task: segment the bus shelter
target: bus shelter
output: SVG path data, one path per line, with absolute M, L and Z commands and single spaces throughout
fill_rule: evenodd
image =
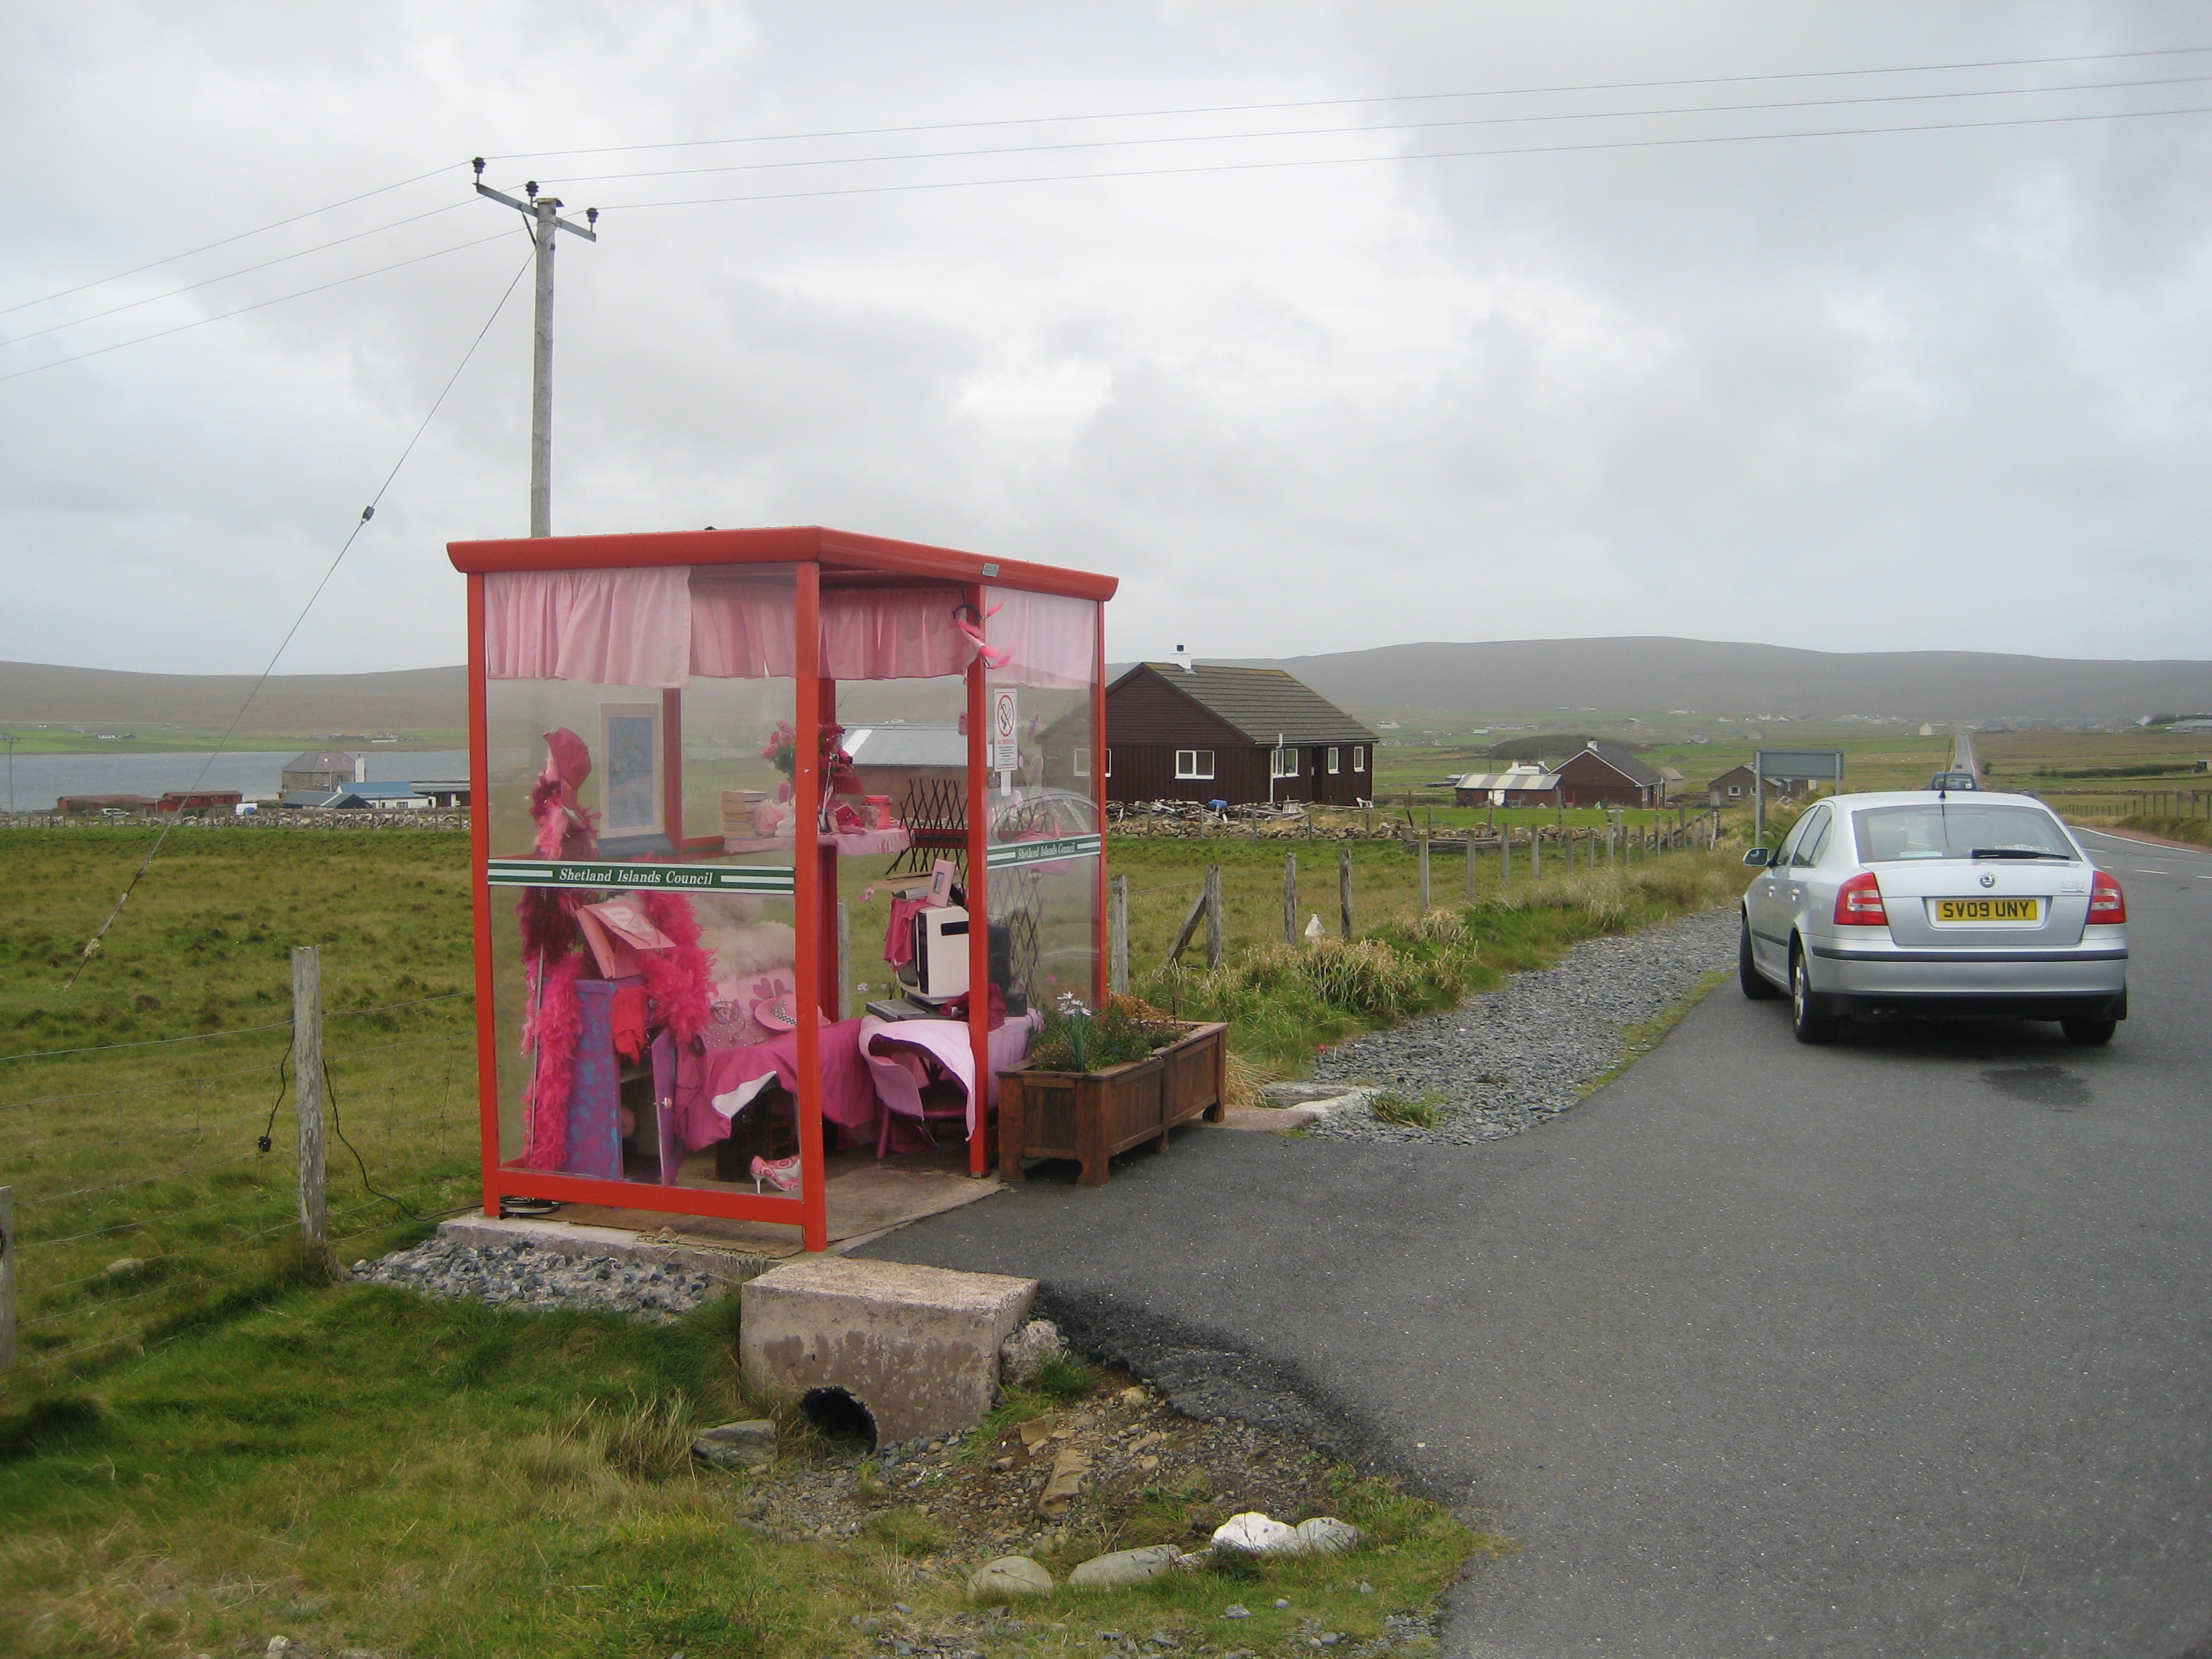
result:
M 826 1152 L 870 1146 L 877 1156 L 964 1141 L 969 1173 L 990 1169 L 996 1073 L 1023 1060 L 1041 1007 L 1070 994 L 1094 1006 L 1103 995 L 1103 610 L 1114 578 L 810 526 L 453 542 L 448 556 L 467 579 L 472 837 L 483 1201 L 488 1214 L 563 1202 L 796 1225 L 808 1250 L 827 1244 Z M 861 727 L 900 767 L 855 766 L 847 732 Z

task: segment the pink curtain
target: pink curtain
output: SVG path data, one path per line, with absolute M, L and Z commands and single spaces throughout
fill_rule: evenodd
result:
M 823 673 L 840 681 L 933 678 L 963 673 L 975 653 L 975 645 L 953 624 L 952 611 L 963 600 L 958 588 L 829 589 L 822 594 Z
M 696 572 L 690 590 L 689 630 L 690 671 L 704 678 L 788 678 L 796 673 L 795 592 L 789 577 L 746 579 Z
M 687 683 L 691 617 L 686 568 L 665 568 L 493 573 L 485 577 L 485 654 L 488 677 L 495 679 L 561 679 L 611 685 L 668 689 Z
M 998 587 L 985 587 L 985 610 L 990 613 L 984 629 L 992 648 L 1011 652 L 1011 661 L 989 674 L 993 683 L 1058 690 L 1087 689 L 1097 669 L 1096 652 L 1100 606 L 1096 601 Z
M 788 578 L 662 568 L 491 574 L 486 577 L 486 658 L 489 678 L 554 679 L 636 687 L 681 688 L 692 675 L 712 678 L 787 678 L 796 672 L 794 591 Z M 961 590 L 947 586 L 824 590 L 821 597 L 822 673 L 838 681 L 933 678 L 963 673 L 975 647 L 952 622 Z M 1020 684 L 1082 685 L 1089 683 L 1091 615 L 1066 619 L 1051 612 L 1045 624 L 1016 623 L 1024 639 L 1034 635 L 1054 661 L 1079 662 L 1068 678 L 1022 679 Z M 986 627 L 995 645 L 1006 617 L 1031 615 L 1012 604 Z M 1087 601 L 1054 601 L 1094 613 Z M 1015 602 L 1040 597 L 1013 592 Z

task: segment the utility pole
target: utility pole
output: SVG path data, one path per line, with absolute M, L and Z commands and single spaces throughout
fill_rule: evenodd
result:
M 586 225 L 580 226 L 558 216 L 562 204 L 557 198 L 539 196 L 535 180 L 525 185 L 527 200 L 520 200 L 482 184 L 485 158 L 473 159 L 477 193 L 520 211 L 530 222 L 536 253 L 536 292 L 530 500 L 531 537 L 550 537 L 550 465 L 554 278 L 556 233 L 564 230 L 596 243 L 597 208 L 586 210 Z

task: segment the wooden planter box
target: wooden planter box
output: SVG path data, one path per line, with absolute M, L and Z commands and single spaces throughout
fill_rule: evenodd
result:
M 1104 1186 L 1109 1181 L 1109 1159 L 1150 1139 L 1166 1151 L 1170 1129 L 1202 1115 L 1210 1121 L 1221 1121 L 1224 1108 L 1225 1024 L 1183 1023 L 1187 1036 L 1141 1060 L 1095 1073 L 1054 1073 L 1021 1067 L 1000 1073 L 1000 1173 L 1008 1180 L 1022 1179 L 1024 1158 L 1066 1158 L 1080 1160 L 1079 1186 Z

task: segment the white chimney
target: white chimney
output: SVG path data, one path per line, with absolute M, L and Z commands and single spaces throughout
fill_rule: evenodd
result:
M 1176 644 L 1171 659 L 1187 673 L 1195 673 L 1195 664 L 1183 644 Z
M 366 781 L 366 756 L 355 757 L 354 775 L 354 782 Z

